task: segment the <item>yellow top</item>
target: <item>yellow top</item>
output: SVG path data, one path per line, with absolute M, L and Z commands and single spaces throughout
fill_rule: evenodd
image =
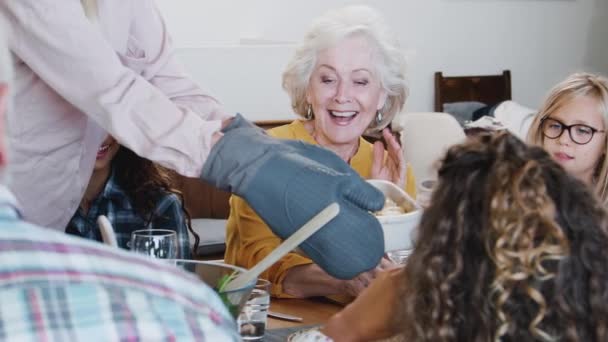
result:
M 230 199 L 231 209 L 227 224 L 225 262 L 247 268 L 251 268 L 278 246 L 283 241 L 275 235 L 264 222 L 242 198 L 233 195 Z M 291 297 L 283 292 L 282 283 L 288 269 L 300 265 L 314 263 L 311 259 L 296 253 L 289 253 L 267 270 L 260 277 L 269 280 L 272 284 L 272 295 L 278 297 Z M 350 165 L 360 176 L 366 179 L 370 177 L 373 157 L 373 145 L 360 137 L 359 149 L 356 154 L 351 158 Z M 309 134 L 300 120 L 296 120 L 289 124 L 268 130 L 269 135 L 277 138 L 299 140 L 312 144 L 317 145 L 313 137 Z M 407 168 L 405 190 L 415 198 L 415 179 L 409 164 Z

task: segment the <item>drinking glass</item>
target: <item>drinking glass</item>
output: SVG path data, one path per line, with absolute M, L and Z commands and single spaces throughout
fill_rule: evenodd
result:
M 386 252 L 386 257 L 394 263 L 400 265 L 405 265 L 407 259 L 411 253 L 412 253 L 413 249 L 397 249 L 399 250 L 394 250 Z
M 418 184 L 417 189 L 416 201 L 421 207 L 425 208 L 429 206 L 431 199 L 433 189 L 437 181 L 433 179 L 427 179 L 422 181 Z
M 132 232 L 131 237 L 130 246 L 132 251 L 149 256 L 153 258 L 166 259 L 173 259 L 177 258 L 177 236 L 175 231 L 164 229 L 145 229 Z
M 243 340 L 261 340 L 264 336 L 267 320 L 267 315 L 270 302 L 270 288 L 271 284 L 268 280 L 262 279 L 258 279 L 255 286 L 250 294 L 246 303 L 237 320 L 239 331 Z

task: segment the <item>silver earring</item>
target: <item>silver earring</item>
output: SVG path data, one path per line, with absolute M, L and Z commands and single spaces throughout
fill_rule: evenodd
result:
M 383 117 L 382 113 L 379 109 L 377 112 L 376 120 L 376 124 L 379 125 L 381 124 Z
M 309 104 L 305 118 L 307 120 L 312 120 L 314 116 L 312 109 L 312 106 L 310 105 Z

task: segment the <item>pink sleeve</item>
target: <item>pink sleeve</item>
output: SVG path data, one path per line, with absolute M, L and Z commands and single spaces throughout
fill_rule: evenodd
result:
M 214 98 L 205 94 L 187 77 L 175 59 L 164 23 L 154 5 L 153 1 L 145 0 L 132 1 L 138 6 L 132 10 L 137 19 L 129 15 L 116 15 L 115 20 L 131 20 L 127 53 L 119 56 L 104 37 L 99 28 L 85 17 L 79 1 L 36 0 L 0 1 L 0 12 L 6 17 L 11 31 L 8 35 L 11 50 L 46 83 L 69 102 L 92 118 L 120 142 L 139 154 L 169 167 L 186 176 L 198 176 L 210 151 L 212 134 L 220 129 L 220 119 L 227 116 Z

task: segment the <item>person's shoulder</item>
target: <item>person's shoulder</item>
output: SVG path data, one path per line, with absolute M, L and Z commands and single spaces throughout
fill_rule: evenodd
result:
M 364 138 L 362 135 L 359 139 L 359 143 L 360 147 L 358 148 L 362 149 L 367 152 L 368 151 L 373 151 L 373 143 L 372 143 Z
M 39 227 L 22 221 L 18 221 L 10 228 L 0 226 L 4 230 L 0 240 L 6 247 L 0 251 L 0 263 L 4 265 L 5 261 L 18 255 L 22 256 L 20 263 L 13 263 L 13 268 L 25 268 L 39 270 L 37 277 L 43 277 L 50 269 L 55 273 L 65 273 L 65 279 L 59 279 L 60 282 L 66 282 L 73 277 L 80 277 L 79 274 L 89 274 L 86 279 L 80 279 L 84 282 L 101 283 L 110 281 L 117 285 L 122 285 L 145 292 L 155 292 L 159 295 L 173 295 L 197 297 L 187 292 L 201 286 L 200 282 L 195 278 L 171 265 L 141 256 L 135 253 L 105 245 L 95 241 L 79 238 L 46 228 Z
M 369 160 L 373 159 L 373 147 L 374 145 L 364 138 L 360 136 L 359 141 L 359 148 L 356 153 L 356 155 L 360 158 L 369 159 Z M 385 153 L 386 155 L 386 150 Z
M 176 193 L 171 191 L 161 190 L 159 190 L 158 202 L 159 201 L 165 201 L 169 203 L 172 203 L 181 205 L 182 201 L 181 197 Z
M 167 190 L 159 189 L 158 191 L 156 203 L 156 211 L 161 212 L 166 210 L 170 208 L 176 207 L 181 208 L 182 206 L 182 197 L 176 193 Z
M 301 134 L 301 131 L 305 129 L 301 120 L 295 120 L 290 123 L 285 125 L 280 126 L 267 130 L 268 135 L 276 138 L 289 139 L 298 139 Z
M 211 329 L 199 332 L 206 335 L 211 334 L 227 337 L 233 335 L 234 326 L 229 314 L 221 300 L 212 289 L 201 282 L 195 277 L 171 265 L 92 241 L 69 236 L 46 228 L 39 227 L 17 220 L 12 227 L 0 227 L 3 231 L 0 241 L 4 248 L 0 250 L 0 264 L 5 265 L 4 270 L 9 272 L 0 281 L 0 291 L 5 296 L 23 298 L 22 293 L 52 288 L 63 293 L 64 297 L 39 297 L 40 302 L 46 308 L 41 315 L 54 315 L 53 307 L 67 308 L 66 316 L 60 315 L 53 330 L 77 330 L 87 328 L 80 325 L 67 325 L 63 319 L 79 311 L 89 315 L 96 311 L 110 319 L 97 322 L 98 326 L 110 329 L 116 324 L 120 324 L 122 317 L 112 315 L 114 308 L 110 304 L 116 300 L 124 301 L 122 309 L 131 310 L 136 320 L 170 328 L 175 327 L 154 319 L 146 310 L 158 312 L 159 308 L 173 312 L 189 312 L 197 318 L 209 320 Z M 103 330 L 102 334 L 111 332 Z

